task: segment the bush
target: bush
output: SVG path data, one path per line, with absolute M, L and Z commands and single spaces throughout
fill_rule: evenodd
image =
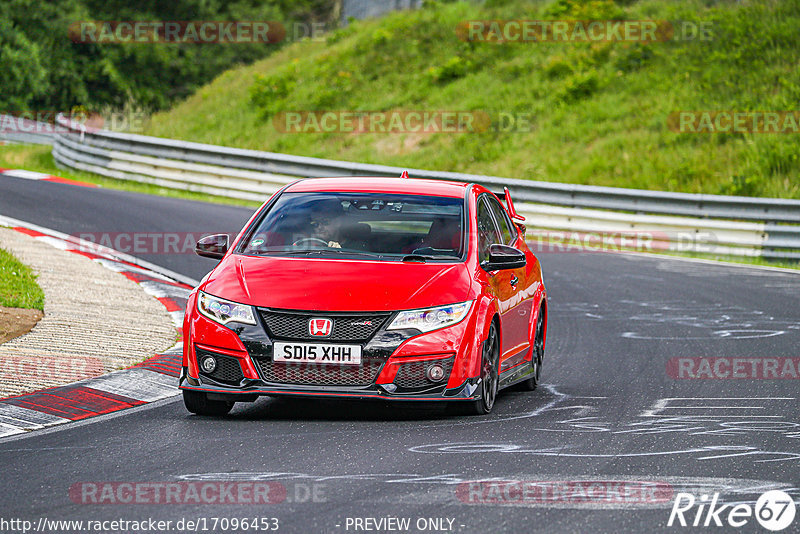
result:
M 172 0 L 168 2 L 131 2 L 127 0 L 60 0 L 56 3 L 37 0 L 3 0 L 0 4 L 0 61 L 9 75 L 0 84 L 0 111 L 64 111 L 80 105 L 92 110 L 119 109 L 130 107 L 151 111 L 165 108 L 177 100 L 184 98 L 225 70 L 239 64 L 250 63 L 273 52 L 283 45 L 264 43 L 215 44 L 137 43 L 107 44 L 72 42 L 67 31 L 71 24 L 81 21 L 269 20 L 282 22 L 287 29 L 295 22 L 328 21 L 334 4 L 326 0 L 300 0 L 289 2 L 282 0 L 235 0 L 228 2 L 217 0 Z
M 559 95 L 559 99 L 566 103 L 572 103 L 589 97 L 595 93 L 599 87 L 599 80 L 595 71 L 583 74 L 576 75 L 567 79 Z
M 292 92 L 296 85 L 295 72 L 294 65 L 291 65 L 275 75 L 267 76 L 257 74 L 253 83 L 250 89 L 250 95 L 251 101 L 262 111 L 262 115 L 265 119 L 282 110 L 285 100 Z
M 560 56 L 553 56 L 548 60 L 544 66 L 544 71 L 547 76 L 552 79 L 561 78 L 573 74 L 573 69 L 567 62 L 567 61 Z
M 619 20 L 625 18 L 625 12 L 611 0 L 557 0 L 553 4 L 549 5 L 545 11 L 546 15 L 553 18 L 570 18 L 576 20 Z
M 617 58 L 614 65 L 617 70 L 624 72 L 631 72 L 641 68 L 651 61 L 655 54 L 651 45 L 646 45 L 639 43 L 635 43 L 630 46 L 626 47 L 622 53 Z
M 432 81 L 438 83 L 445 83 L 462 77 L 471 70 L 472 66 L 471 62 L 459 56 L 452 56 L 443 65 L 431 67 L 427 70 L 427 74 Z

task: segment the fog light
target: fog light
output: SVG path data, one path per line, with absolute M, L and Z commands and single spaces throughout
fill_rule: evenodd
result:
M 441 365 L 437 364 L 433 364 L 427 368 L 426 375 L 428 379 L 433 382 L 441 382 L 444 378 L 444 369 Z
M 207 356 L 202 359 L 201 363 L 201 367 L 204 372 L 209 373 L 213 373 L 217 366 L 217 363 L 214 357 L 210 356 Z

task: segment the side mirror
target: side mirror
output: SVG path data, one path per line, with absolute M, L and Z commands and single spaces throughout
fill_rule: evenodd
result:
M 525 266 L 527 262 L 524 252 L 510 246 L 499 244 L 492 244 L 489 250 L 489 259 L 481 264 L 482 268 L 487 271 L 512 269 L 516 269 Z
M 222 259 L 228 251 L 228 245 L 229 238 L 228 234 L 216 234 L 203 237 L 196 243 L 195 252 L 198 256 L 206 257 L 214 259 Z

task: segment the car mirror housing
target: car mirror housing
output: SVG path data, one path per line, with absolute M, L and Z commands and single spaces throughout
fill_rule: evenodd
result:
M 202 238 L 196 243 L 195 252 L 198 256 L 216 259 L 222 259 L 228 251 L 229 243 L 229 234 L 214 234 Z
M 489 259 L 481 264 L 482 268 L 487 271 L 513 269 L 524 267 L 527 262 L 524 252 L 510 246 L 499 244 L 492 244 L 489 250 Z

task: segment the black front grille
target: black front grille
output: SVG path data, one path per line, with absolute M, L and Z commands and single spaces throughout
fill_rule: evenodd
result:
M 233 385 L 239 385 L 244 378 L 240 363 L 237 358 L 212 352 L 197 348 L 195 349 L 198 365 L 201 375 L 208 377 L 218 382 Z M 213 356 L 217 364 L 216 369 L 211 373 L 204 372 L 200 366 L 204 356 Z
M 362 365 L 338 365 L 326 364 L 273 362 L 270 357 L 257 357 L 253 358 L 264 381 L 285 384 L 333 386 L 366 386 L 373 383 L 385 361 L 385 357 L 368 357 L 362 354 Z
M 361 343 L 367 341 L 382 327 L 389 317 L 390 313 L 344 314 L 335 314 L 300 312 L 291 312 L 267 310 L 259 310 L 266 325 L 270 337 L 274 339 L 295 340 L 312 340 L 320 342 L 339 342 L 343 341 Z M 325 337 L 311 335 L 309 329 L 309 321 L 313 318 L 327 318 L 332 320 L 333 324 L 331 334 Z
M 396 376 L 394 382 L 398 387 L 412 389 L 428 388 L 438 384 L 446 384 L 453 366 L 454 358 L 450 358 L 406 363 L 400 365 Z M 434 383 L 427 379 L 426 372 L 429 366 L 436 363 L 441 365 L 444 369 L 444 379 L 440 382 Z

